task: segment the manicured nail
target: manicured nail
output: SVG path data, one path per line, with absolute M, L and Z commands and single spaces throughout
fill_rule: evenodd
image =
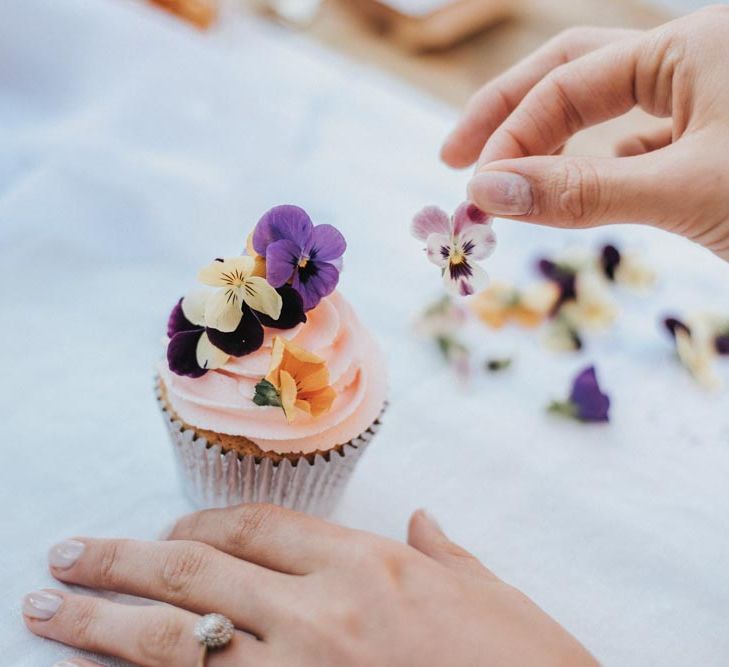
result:
M 437 530 L 442 532 L 442 529 L 439 523 L 429 512 L 424 509 L 420 509 L 421 513 L 426 522 L 430 524 L 431 527 Z
M 48 553 L 48 561 L 51 567 L 62 569 L 67 569 L 74 565 L 85 550 L 85 544 L 77 540 L 65 540 L 51 547 Z
M 48 620 L 53 617 L 58 610 L 62 602 L 62 598 L 55 594 L 44 591 L 36 591 L 25 596 L 23 603 L 23 614 L 31 618 L 39 620 Z
M 528 180 L 521 175 L 509 172 L 486 171 L 475 174 L 468 186 L 468 192 L 470 199 L 485 211 L 492 214 L 515 215 L 525 215 L 531 210 L 533 200 L 531 186 Z

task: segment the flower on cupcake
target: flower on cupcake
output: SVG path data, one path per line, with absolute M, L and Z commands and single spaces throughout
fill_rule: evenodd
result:
M 488 282 L 488 277 L 484 269 L 475 262 L 488 258 L 494 251 L 496 244 L 496 237 L 492 227 L 492 218 L 470 203 L 464 201 L 452 216 L 435 206 L 426 207 L 416 214 L 412 222 L 411 231 L 414 237 L 426 244 L 427 258 L 440 268 L 446 288 L 451 294 L 463 296 L 471 295 L 485 287 Z
M 329 411 L 336 397 L 336 392 L 330 384 L 329 372 L 325 360 L 278 335 L 274 341 L 269 372 L 256 386 L 253 401 L 260 406 L 272 406 L 281 407 L 288 422 L 294 422 L 298 410 L 316 418 Z
M 346 241 L 340 232 L 332 225 L 324 224 L 314 225 L 308 214 L 296 205 L 281 205 L 271 209 L 260 219 L 253 232 L 250 245 L 258 257 L 265 259 L 266 281 L 275 288 L 290 284 L 302 297 L 305 311 L 317 306 L 321 299 L 332 293 L 337 286 L 342 265 L 342 257 L 346 249 Z
M 589 366 L 579 372 L 573 381 L 569 396 L 565 401 L 553 401 L 548 407 L 548 411 L 583 422 L 591 422 L 596 423 L 609 421 L 610 398 L 599 386 L 595 366 Z

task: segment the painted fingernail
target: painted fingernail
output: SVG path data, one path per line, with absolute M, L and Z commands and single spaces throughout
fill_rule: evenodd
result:
M 62 598 L 55 594 L 44 591 L 36 591 L 25 596 L 23 603 L 23 614 L 31 618 L 39 620 L 48 620 L 53 617 L 58 610 L 62 602 Z
M 533 200 L 531 186 L 528 180 L 521 175 L 509 172 L 486 171 L 475 174 L 468 186 L 468 192 L 470 199 L 485 211 L 492 214 L 515 215 L 525 215 L 531 210 Z
M 65 540 L 51 547 L 48 553 L 48 561 L 51 567 L 62 569 L 67 569 L 75 564 L 86 548 L 85 544 L 77 540 Z

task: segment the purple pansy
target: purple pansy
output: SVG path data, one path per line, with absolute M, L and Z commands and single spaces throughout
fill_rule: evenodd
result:
M 259 349 L 263 342 L 264 333 L 262 325 L 282 329 L 289 329 L 306 320 L 301 296 L 291 286 L 283 286 L 276 290 L 282 298 L 282 310 L 277 320 L 250 308 L 246 303 L 242 303 L 242 317 L 236 329 L 231 332 L 223 332 L 205 325 L 204 309 L 206 293 L 196 292 L 180 300 L 173 309 L 168 319 L 167 334 L 170 340 L 167 349 L 168 366 L 173 373 L 194 378 L 202 376 L 208 371 L 223 366 L 230 356 L 240 357 Z
M 729 331 L 726 331 L 717 335 L 714 340 L 715 348 L 718 354 L 723 355 L 729 355 Z
M 414 237 L 425 242 L 428 259 L 441 269 L 446 288 L 450 293 L 462 296 L 468 296 L 485 287 L 488 282 L 488 277 L 484 269 L 477 265 L 476 261 L 485 259 L 492 254 L 496 245 L 496 238 L 491 223 L 493 219 L 471 203 L 463 202 L 451 217 L 440 208 L 433 206 L 424 207 L 412 220 L 411 232 Z
M 550 411 L 574 418 L 580 421 L 597 423 L 609 421 L 610 397 L 600 390 L 594 366 L 589 366 L 580 372 L 574 379 L 568 401 L 555 401 L 549 407 Z
M 671 336 L 675 339 L 677 330 L 681 330 L 685 332 L 689 337 L 691 334 L 691 330 L 687 324 L 675 317 L 671 316 L 670 317 L 666 317 L 663 321 L 664 326 Z
M 314 225 L 306 212 L 298 206 L 282 205 L 273 208 L 263 215 L 257 224 L 252 237 L 252 244 L 255 251 L 266 260 L 266 279 L 275 288 L 290 284 L 301 295 L 305 312 L 316 307 L 320 300 L 333 292 L 338 282 L 342 264 L 342 256 L 346 249 L 346 240 L 336 228 L 327 224 Z

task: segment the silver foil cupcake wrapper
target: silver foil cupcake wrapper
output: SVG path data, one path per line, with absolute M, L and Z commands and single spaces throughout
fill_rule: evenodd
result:
M 271 503 L 320 516 L 329 516 L 340 498 L 356 464 L 380 425 L 380 417 L 363 433 L 337 449 L 332 449 L 324 454 L 303 455 L 294 462 L 287 459 L 275 462 L 270 458 L 239 454 L 233 451 L 223 452 L 220 444 L 212 444 L 172 417 L 158 396 L 158 400 L 172 443 L 179 474 L 185 494 L 197 508 L 223 507 L 245 503 Z

